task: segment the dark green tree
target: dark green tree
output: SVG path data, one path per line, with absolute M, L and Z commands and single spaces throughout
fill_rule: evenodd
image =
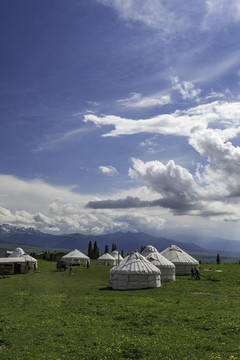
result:
M 220 256 L 218 252 L 216 259 L 216 263 L 219 264 L 220 264 Z
M 117 250 L 117 245 L 114 243 L 112 243 L 112 251 Z
M 99 256 L 99 249 L 97 243 L 97 241 L 94 242 L 93 253 L 92 258 L 95 259 L 97 259 Z
M 93 251 L 91 239 L 88 244 L 88 256 L 91 260 L 93 256 Z
M 103 252 L 108 253 L 109 253 L 109 245 L 105 245 L 105 251 Z

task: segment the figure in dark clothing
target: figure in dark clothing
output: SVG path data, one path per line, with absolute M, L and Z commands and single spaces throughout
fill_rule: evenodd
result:
M 200 280 L 199 270 L 196 268 L 195 269 L 195 278 L 196 280 Z
M 194 279 L 195 278 L 195 274 L 193 266 L 191 269 L 191 275 L 192 275 L 191 279 Z

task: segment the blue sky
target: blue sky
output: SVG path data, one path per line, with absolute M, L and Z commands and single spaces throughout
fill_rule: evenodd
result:
M 56 233 L 78 232 L 96 234 L 119 231 L 143 231 L 156 235 L 196 234 L 210 237 L 219 236 L 239 240 L 240 154 L 239 142 L 240 124 L 240 0 L 177 1 L 143 0 L 40 0 L 1 0 L 0 5 L 1 49 L 0 110 L 0 222 L 23 226 L 32 226 L 42 231 Z

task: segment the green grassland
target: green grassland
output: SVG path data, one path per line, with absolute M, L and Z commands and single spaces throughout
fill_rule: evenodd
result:
M 211 265 L 212 270 L 219 269 L 223 272 L 202 272 L 201 281 L 191 280 L 190 276 L 178 277 L 176 281 L 162 284 L 161 288 L 130 291 L 115 291 L 107 289 L 110 266 L 97 266 L 92 260 L 90 269 L 82 266 L 74 268 L 74 273 L 56 271 L 56 263 L 41 260 L 37 271 L 0 279 L 0 360 L 30 360 L 40 359 L 57 360 L 132 359 L 199 360 L 216 359 L 229 360 L 240 359 L 240 265 L 234 264 Z M 205 268 L 209 265 L 200 265 Z

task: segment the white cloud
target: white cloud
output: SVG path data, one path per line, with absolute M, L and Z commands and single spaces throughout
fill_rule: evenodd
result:
M 138 21 L 152 28 L 160 30 L 167 35 L 181 32 L 197 25 L 200 26 L 202 19 L 205 14 L 205 3 L 201 1 L 197 1 L 194 4 L 191 0 L 187 0 L 183 3 L 178 1 L 167 2 L 163 2 L 159 0 L 141 0 L 137 1 L 131 0 L 99 0 L 97 1 L 103 5 L 112 7 L 116 11 L 117 11 L 120 17 L 128 21 Z M 191 7 L 191 13 L 189 10 Z
M 169 36 L 177 35 L 191 31 L 206 31 L 211 29 L 222 28 L 223 25 L 240 20 L 240 0 L 196 0 L 193 2 L 190 0 L 185 0 L 184 3 L 177 0 L 174 0 L 170 2 L 164 2 L 160 0 L 141 0 L 137 1 L 133 0 L 98 0 L 100 4 L 113 8 L 119 15 L 123 19 L 127 21 L 136 21 L 141 22 L 151 28 L 156 29 Z
M 0 189 L 5 195 L 2 199 L 0 210 L 0 223 L 6 223 L 28 227 L 33 227 L 43 232 L 56 233 L 65 233 L 78 232 L 86 234 L 98 234 L 123 230 L 130 231 L 141 231 L 145 230 L 150 232 L 157 231 L 165 225 L 164 214 L 160 211 L 157 212 L 150 210 L 141 209 L 141 214 L 138 210 L 128 209 L 104 210 L 100 211 L 86 208 L 86 204 L 90 201 L 103 198 L 99 196 L 78 194 L 72 191 L 74 187 L 61 187 L 50 185 L 38 180 L 28 181 L 22 180 L 12 176 L 0 175 Z M 149 191 L 146 187 L 141 187 L 122 191 L 111 196 L 112 198 L 125 197 L 130 195 L 139 196 L 143 199 L 154 199 L 156 196 Z
M 240 1 L 238 0 L 206 0 L 206 14 L 203 22 L 204 28 L 208 28 L 211 26 L 216 26 L 217 25 L 222 27 L 225 24 L 234 21 L 240 21 Z
M 178 76 L 171 76 L 170 79 L 172 83 L 173 89 L 179 91 L 181 95 L 184 100 L 189 99 L 193 100 L 192 99 L 196 98 L 197 101 L 198 96 L 201 92 L 201 89 L 199 88 L 195 88 L 195 86 L 192 82 L 188 81 L 186 81 L 180 82 Z
M 112 166 L 99 166 L 99 170 L 103 173 L 102 174 L 112 177 L 118 175 L 118 172 L 116 168 Z
M 35 152 L 39 152 L 51 149 L 53 149 L 63 144 L 68 143 L 71 141 L 71 143 L 74 139 L 77 140 L 83 136 L 85 136 L 90 130 L 91 129 L 81 128 L 77 128 L 79 129 L 70 130 L 63 134 L 61 134 L 58 136 L 55 135 L 53 136 L 45 142 L 41 144 L 38 148 L 33 151 Z
M 140 133 L 149 133 L 180 136 L 190 136 L 192 129 L 201 128 L 207 128 L 208 125 L 215 124 L 223 127 L 227 125 L 233 127 L 240 126 L 240 102 L 224 102 L 216 101 L 208 104 L 204 104 L 182 111 L 178 110 L 171 114 L 164 114 L 153 117 L 149 119 L 141 119 L 137 120 L 122 118 L 118 116 L 110 115 L 100 117 L 95 115 L 88 114 L 84 116 L 84 122 L 93 122 L 97 127 L 111 125 L 115 128 L 110 132 L 102 136 L 111 136 L 130 135 Z
M 131 93 L 129 98 L 123 99 L 118 100 L 118 102 L 126 107 L 133 108 L 148 108 L 158 106 L 162 106 L 171 103 L 171 98 L 169 95 L 155 94 L 154 94 L 150 96 L 143 97 L 141 94 L 137 93 Z

